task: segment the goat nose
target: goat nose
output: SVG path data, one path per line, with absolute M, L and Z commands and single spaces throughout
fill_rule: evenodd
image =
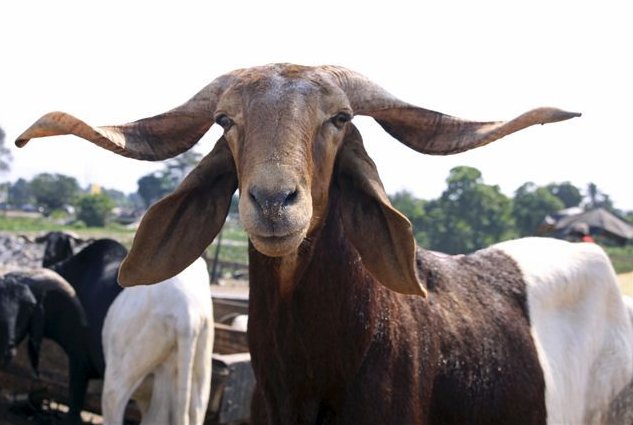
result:
M 282 209 L 292 205 L 297 201 L 298 195 L 298 190 L 295 188 L 276 188 L 272 189 L 258 186 L 253 186 L 249 191 L 249 196 L 253 203 L 267 216 L 279 213 Z

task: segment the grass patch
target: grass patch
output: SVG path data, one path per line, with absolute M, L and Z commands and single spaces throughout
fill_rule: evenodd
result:
M 71 231 L 84 238 L 113 238 L 129 248 L 133 239 L 135 231 L 124 226 L 112 223 L 103 228 L 89 228 L 63 224 L 57 219 L 43 217 L 34 215 L 16 216 L 0 215 L 0 231 L 8 233 L 21 234 L 31 236 L 50 231 Z M 248 237 L 238 220 L 228 220 L 222 230 L 222 245 L 220 251 L 219 260 L 224 262 L 248 264 Z M 604 247 L 611 260 L 618 275 L 622 275 L 633 272 L 633 245 L 621 247 Z M 215 256 L 217 237 L 213 244 L 206 249 L 206 257 L 212 261 Z M 624 289 L 633 297 L 633 275 L 631 275 L 631 285 Z
M 129 247 L 134 234 L 134 230 L 114 223 L 102 228 L 97 228 L 65 224 L 53 218 L 38 216 L 23 216 L 13 217 L 0 215 L 0 231 L 12 234 L 21 234 L 32 237 L 40 234 L 52 231 L 65 231 L 74 233 L 85 239 L 92 238 L 112 238 Z
M 114 223 L 102 228 L 94 228 L 64 224 L 58 218 L 44 217 L 33 214 L 24 214 L 26 215 L 14 216 L 0 215 L 0 232 L 5 233 L 33 237 L 51 231 L 63 231 L 72 232 L 85 239 L 94 238 L 110 238 L 118 241 L 129 249 L 131 245 L 136 230 Z M 239 221 L 227 221 L 222 231 L 222 244 L 218 258 L 222 262 L 248 264 L 248 238 Z M 206 258 L 213 261 L 218 237 L 206 250 Z
M 633 271 L 633 245 L 630 245 L 622 247 L 603 247 L 609 256 L 617 274 L 621 274 L 626 273 Z

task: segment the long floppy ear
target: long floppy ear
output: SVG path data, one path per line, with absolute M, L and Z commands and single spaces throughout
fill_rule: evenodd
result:
M 123 156 L 145 160 L 160 160 L 173 157 L 191 148 L 206 132 L 214 122 L 213 116 L 217 102 L 230 80 L 230 75 L 225 75 L 215 80 L 182 105 L 169 111 L 152 117 L 121 125 L 94 127 L 71 115 L 63 112 L 52 112 L 44 115 L 19 136 L 15 142 L 16 146 L 23 147 L 33 138 L 71 134 L 89 141 L 103 148 Z
M 198 258 L 218 233 L 223 225 L 230 206 L 231 198 L 237 187 L 237 175 L 233 159 L 225 139 L 221 137 L 214 148 L 185 179 L 174 192 L 153 205 L 147 212 L 143 218 L 134 239 L 132 246 L 119 271 L 119 283 L 123 286 L 158 283 L 177 274 Z
M 355 115 L 367 115 L 372 117 L 390 134 L 404 144 L 421 153 L 440 155 L 454 154 L 482 146 L 515 132 L 536 124 L 543 124 L 561 121 L 582 115 L 553 108 L 538 108 L 525 113 L 509 121 L 481 122 L 465 120 L 409 104 L 400 100 L 360 74 L 341 67 L 323 66 L 323 70 L 334 78 L 346 94 Z
M 400 293 L 426 296 L 427 292 L 418 279 L 416 265 L 416 246 L 409 220 L 391 205 L 382 185 L 375 165 L 364 149 L 360 135 L 354 126 L 350 126 L 349 132 L 338 154 L 336 167 L 335 182 L 341 191 L 342 216 L 345 233 L 360 254 L 363 263 L 373 276 L 386 287 Z

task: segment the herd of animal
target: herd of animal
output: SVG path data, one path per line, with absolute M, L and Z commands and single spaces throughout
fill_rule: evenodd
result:
M 128 250 L 118 242 L 110 239 L 96 239 L 74 255 L 71 241 L 72 235 L 60 232 L 50 232 L 38 239 L 46 244 L 42 267 L 14 269 L 0 277 L 0 353 L 5 366 L 16 353 L 16 346 L 27 338 L 29 359 L 34 371 L 38 372 L 40 348 L 43 337 L 55 341 L 68 357 L 69 410 L 64 421 L 70 424 L 79 424 L 89 379 L 103 379 L 102 413 L 105 424 L 122 424 L 127 401 L 134 398 L 147 424 L 201 424 L 206 411 L 211 378 L 211 356 L 214 330 L 209 277 L 205 261 L 201 258 L 176 276 L 152 287 L 123 289 L 117 282 L 118 269 Z
M 94 127 L 62 111 L 45 114 L 16 140 L 18 147 L 37 137 L 73 134 L 120 155 L 143 160 L 163 160 L 190 149 L 215 122 L 225 130 L 215 147 L 172 193 L 153 205 L 143 218 L 129 252 L 112 240 L 98 240 L 72 257 L 44 268 L 5 275 L 0 283 L 2 355 L 6 364 L 19 341 L 27 337 L 34 369 L 41 338 L 51 338 L 64 347 L 70 359 L 71 415 L 76 417 L 88 379 L 104 377 L 103 410 L 106 424 L 120 423 L 126 399 L 137 397 L 147 424 L 199 424 L 203 420 L 209 386 L 213 332 L 208 274 L 198 258 L 222 227 L 234 192 L 239 189 L 239 215 L 249 237 L 249 312 L 247 332 L 256 386 L 252 400 L 251 423 L 272 425 L 319 424 L 633 424 L 633 304 L 623 298 L 607 255 L 598 245 L 532 237 L 504 242 L 467 255 L 448 256 L 417 247 L 409 221 L 390 205 L 377 171 L 352 120 L 355 115 L 371 116 L 393 137 L 421 154 L 446 155 L 477 148 L 529 126 L 566 120 L 580 115 L 551 108 L 537 108 L 507 122 L 476 122 L 464 120 L 405 103 L 362 75 L 341 67 L 275 64 L 234 71 L 217 78 L 181 106 L 161 114 L 123 125 Z

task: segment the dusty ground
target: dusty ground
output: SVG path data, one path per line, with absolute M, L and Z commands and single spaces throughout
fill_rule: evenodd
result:
M 45 402 L 42 409 L 37 409 L 35 404 L 24 397 L 14 400 L 10 397 L 3 395 L 0 401 L 0 425 L 59 425 L 63 422 L 65 407 L 52 402 Z M 100 416 L 87 412 L 82 415 L 85 424 L 98 425 L 103 423 Z

